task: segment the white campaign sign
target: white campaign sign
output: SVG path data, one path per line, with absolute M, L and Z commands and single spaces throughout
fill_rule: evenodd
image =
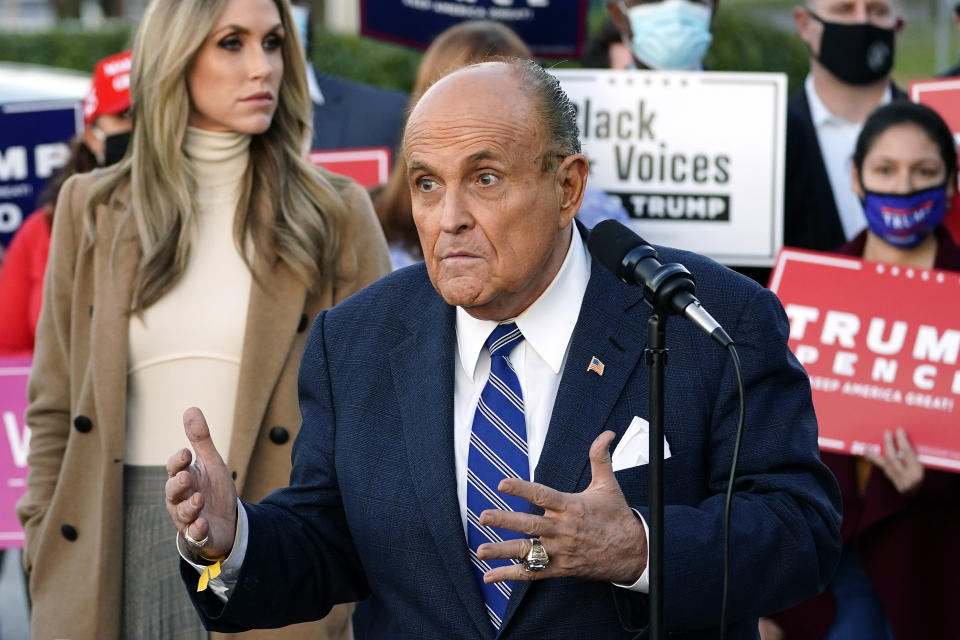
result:
M 620 197 L 632 218 L 634 230 L 650 242 L 699 252 L 727 265 L 771 266 L 782 244 L 786 87 L 786 75 L 776 73 L 672 72 L 553 69 L 553 73 L 578 109 L 578 125 L 584 152 L 591 162 L 589 184 Z

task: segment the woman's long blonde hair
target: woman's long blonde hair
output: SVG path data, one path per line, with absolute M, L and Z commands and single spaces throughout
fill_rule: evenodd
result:
M 190 252 L 189 232 L 198 212 L 195 200 L 196 183 L 187 165 L 183 148 L 190 108 L 186 76 L 194 59 L 228 0 L 152 0 L 146 9 L 134 39 L 131 75 L 131 110 L 134 126 L 129 150 L 125 158 L 92 184 L 84 207 L 88 243 L 95 241 L 97 205 L 110 203 L 122 186 L 130 185 L 125 224 L 134 224 L 142 255 L 133 284 L 132 311 L 140 312 L 155 302 L 183 275 Z M 242 179 L 242 188 L 233 227 L 234 241 L 251 271 L 253 267 L 245 246 L 249 238 L 257 255 L 271 262 L 284 261 L 312 291 L 326 279 L 335 277 L 335 262 L 346 206 L 337 189 L 347 183 L 343 179 L 314 168 L 305 160 L 310 138 L 311 107 L 306 76 L 306 66 L 286 0 L 275 0 L 285 34 L 281 48 L 284 67 L 276 110 L 268 131 L 251 137 L 249 165 Z

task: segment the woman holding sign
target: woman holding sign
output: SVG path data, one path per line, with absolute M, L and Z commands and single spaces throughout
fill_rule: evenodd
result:
M 34 638 L 208 639 L 180 581 L 164 498 L 166 452 L 183 446 L 182 410 L 202 406 L 218 440 L 229 443 L 227 459 L 241 497 L 255 501 L 289 481 L 291 447 L 300 425 L 295 378 L 312 318 L 390 270 L 387 249 L 366 192 L 350 180 L 311 166 L 305 159 L 311 121 L 305 62 L 286 0 L 153 0 L 145 11 L 135 38 L 131 74 L 133 134 L 128 154 L 118 165 L 69 179 L 58 201 L 29 392 L 28 424 L 32 431 L 27 492 L 17 507 L 26 535 L 24 554 L 32 600 L 32 631 Z M 347 611 L 337 609 L 325 628 L 303 624 L 276 632 L 257 632 L 255 637 L 332 638 L 350 635 Z
M 824 451 L 822 458 L 838 478 L 844 502 L 843 524 L 844 550 L 835 579 L 824 594 L 774 618 L 781 628 L 764 628 L 763 638 L 883 639 L 914 640 L 937 638 L 960 638 L 960 552 L 960 474 L 923 468 L 907 436 L 911 425 L 894 425 L 886 432 L 884 451 L 867 454 L 864 459 Z M 862 202 L 869 227 L 837 252 L 873 261 L 927 269 L 960 270 L 960 250 L 941 224 L 957 181 L 957 155 L 950 129 L 932 109 L 915 103 L 897 101 L 879 108 L 867 119 L 856 143 L 852 171 L 853 187 Z

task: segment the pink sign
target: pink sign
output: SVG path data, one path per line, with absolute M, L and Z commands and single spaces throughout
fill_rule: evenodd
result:
M 856 258 L 788 249 L 780 252 L 769 286 L 779 297 L 790 320 L 789 345 L 809 375 L 819 427 L 819 448 L 861 456 L 868 449 L 879 451 L 885 431 L 903 427 L 916 448 L 921 464 L 960 473 L 960 273 L 867 262 Z
M 15 504 L 24 493 L 26 485 L 29 432 L 24 419 L 27 402 L 26 390 L 31 361 L 29 358 L 0 358 L 0 423 L 2 430 L 0 441 L 0 548 L 22 547 L 24 535 L 15 514 Z

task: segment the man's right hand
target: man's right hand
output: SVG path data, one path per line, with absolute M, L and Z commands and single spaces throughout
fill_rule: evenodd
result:
M 187 545 L 202 556 L 211 560 L 229 555 L 235 538 L 237 525 L 237 492 L 230 473 L 213 443 L 205 418 L 198 408 L 188 408 L 183 415 L 184 430 L 196 454 L 196 461 L 192 464 L 193 456 L 189 449 L 183 448 L 169 458 L 166 465 L 169 478 L 165 485 L 166 507 L 177 529 L 187 540 L 204 542 L 203 546 Z

